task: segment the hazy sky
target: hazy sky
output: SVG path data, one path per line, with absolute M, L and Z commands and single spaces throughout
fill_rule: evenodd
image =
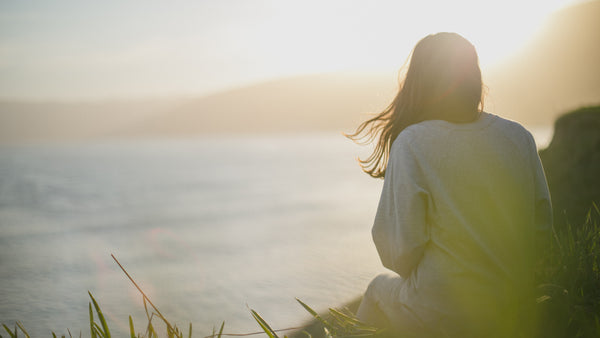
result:
M 482 0 L 344 1 L 311 0 L 291 1 L 280 0 L 112 1 L 32 1 L 2 0 L 0 4 L 0 99 L 51 99 L 68 100 L 183 95 L 198 95 L 283 76 L 343 70 L 395 70 L 401 66 L 413 45 L 423 36 L 438 31 L 457 31 L 476 44 L 483 66 L 492 64 L 517 49 L 538 29 L 548 14 L 578 0 L 553 0 L 535 1 L 513 0 L 486 1 Z

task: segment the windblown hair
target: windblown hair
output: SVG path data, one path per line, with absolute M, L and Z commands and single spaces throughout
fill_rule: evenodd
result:
M 467 123 L 477 119 L 483 108 L 483 85 L 476 51 L 471 43 L 458 34 L 444 32 L 426 36 L 417 43 L 407 61 L 408 67 L 404 66 L 400 78 L 400 88 L 392 102 L 380 113 L 360 124 L 354 134 L 345 136 L 360 144 L 369 144 L 375 142 L 373 153 L 365 159 L 358 159 L 363 171 L 375 178 L 384 178 L 392 144 L 402 130 L 413 124 L 428 120 L 444 120 L 454 123 Z

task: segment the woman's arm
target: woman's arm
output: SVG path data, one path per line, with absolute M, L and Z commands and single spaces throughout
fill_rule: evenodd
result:
M 417 266 L 423 254 L 425 246 L 429 238 L 426 221 L 428 204 L 430 196 L 425 187 L 425 181 L 421 170 L 410 143 L 411 139 L 405 130 L 394 143 L 391 150 L 382 192 L 372 231 L 373 239 L 383 265 L 404 277 L 408 277 L 413 269 Z

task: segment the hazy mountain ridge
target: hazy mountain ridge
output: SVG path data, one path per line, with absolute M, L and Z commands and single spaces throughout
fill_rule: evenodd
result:
M 378 112 L 388 104 L 397 89 L 396 71 L 384 74 L 339 73 L 301 76 L 271 81 L 194 99 L 185 99 L 83 103 L 44 103 L 0 102 L 0 143 L 17 143 L 23 141 L 69 140 L 112 137 L 190 136 L 205 133 L 225 133 L 284 132 L 323 130 L 352 131 L 368 112 Z M 484 80 L 490 89 L 486 101 L 486 110 L 530 125 L 551 125 L 558 115 L 581 106 L 600 103 L 600 17 L 600 1 L 591 1 L 556 12 L 522 50 L 497 67 L 484 71 Z
M 382 75 L 350 73 L 336 74 L 309 75 L 277 80 L 216 94 L 195 100 L 170 112 L 168 116 L 158 116 L 140 123 L 127 132 L 138 134 L 192 135 L 197 133 L 238 132 L 246 133 L 261 132 L 284 132 L 326 130 L 350 131 L 366 113 L 383 109 L 395 92 L 395 78 L 386 78 Z
M 530 124 L 552 124 L 560 114 L 587 105 L 596 105 L 600 103 L 600 1 L 591 1 L 564 9 L 552 15 L 523 49 L 500 65 L 487 72 L 486 81 L 490 88 L 490 108 L 500 114 Z
M 57 141 L 70 141 L 96 139 L 114 135 L 115 131 L 124 127 L 155 116 L 163 115 L 186 100 L 182 99 L 157 99 L 155 100 L 117 100 L 90 102 L 57 102 L 53 101 L 37 102 L 8 101 L 0 102 L 0 144 Z

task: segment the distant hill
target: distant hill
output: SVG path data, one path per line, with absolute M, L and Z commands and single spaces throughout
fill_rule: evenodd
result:
M 554 14 L 522 50 L 502 64 L 488 72 L 486 81 L 490 88 L 489 107 L 498 113 L 528 124 L 551 124 L 559 115 L 583 106 L 600 104 L 600 1 L 590 1 L 564 9 Z
M 0 102 L 0 144 L 36 143 L 53 141 L 64 142 L 103 138 L 115 135 L 115 130 L 121 130 L 131 125 L 155 116 L 162 116 L 175 107 L 186 101 L 182 99 L 163 99 L 159 100 L 120 100 L 93 102 L 31 102 L 9 101 Z
M 319 130 L 351 131 L 371 112 L 378 112 L 388 104 L 397 89 L 396 73 L 384 74 L 337 73 L 301 76 L 271 81 L 195 99 L 177 100 L 164 100 L 156 102 L 60 103 L 42 104 L 0 102 L 0 143 L 17 142 L 22 140 L 69 139 L 108 137 L 188 136 L 203 133 L 224 133 L 284 132 Z M 522 50 L 497 67 L 484 71 L 484 78 L 490 93 L 486 101 L 486 110 L 530 125 L 551 125 L 558 115 L 581 106 L 600 104 L 600 1 L 591 1 L 562 10 L 554 14 Z
M 282 79 L 224 92 L 190 101 L 165 115 L 149 119 L 132 127 L 126 133 L 160 135 L 192 135 L 197 133 L 236 132 L 248 133 L 261 132 L 286 132 L 320 130 L 350 131 L 367 113 L 382 109 L 393 96 L 396 89 L 394 74 L 388 74 L 388 79 L 381 75 L 349 73 L 311 75 Z

